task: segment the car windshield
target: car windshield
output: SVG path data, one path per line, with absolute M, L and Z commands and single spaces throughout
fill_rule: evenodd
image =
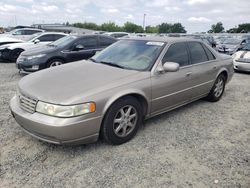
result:
M 40 35 L 41 35 L 40 31 L 39 33 L 36 33 L 30 36 L 27 40 L 29 42 L 33 42 L 35 38 L 36 38 Z
M 240 44 L 241 40 L 237 39 L 228 39 L 224 40 L 223 44 L 230 44 L 235 45 Z
M 60 39 L 53 42 L 47 45 L 52 46 L 63 46 L 67 45 L 73 41 L 78 37 L 75 36 L 67 36 L 63 37 Z
M 248 43 L 241 49 L 248 51 L 250 51 L 250 43 Z
M 165 44 L 164 42 L 142 41 L 144 40 L 122 40 L 115 43 L 101 52 L 94 56 L 91 60 L 97 63 L 104 63 L 104 64 L 117 67 L 127 69 L 137 70 L 142 71 L 149 70 L 162 50 Z

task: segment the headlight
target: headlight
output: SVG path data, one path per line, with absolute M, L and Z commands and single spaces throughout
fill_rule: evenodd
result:
M 38 54 L 40 55 L 36 55 L 27 57 L 27 60 L 31 60 L 37 58 L 39 58 L 45 56 L 45 54 Z
M 39 101 L 37 104 L 36 109 L 37 112 L 48 115 L 58 117 L 71 117 L 78 116 L 86 114 L 93 112 L 95 112 L 96 108 L 96 106 L 93 102 L 81 104 L 75 105 L 66 106 L 58 105 L 51 104 Z

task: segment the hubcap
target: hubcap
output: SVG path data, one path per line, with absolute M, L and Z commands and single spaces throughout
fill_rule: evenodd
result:
M 221 93 L 222 94 L 224 86 L 224 80 L 221 78 L 219 78 L 216 83 L 215 86 L 214 93 L 215 97 L 220 97 Z
M 120 137 L 125 137 L 131 133 L 134 129 L 136 125 L 138 117 L 138 115 L 136 109 L 132 106 L 131 105 L 127 105 L 127 106 L 122 107 L 117 113 L 114 119 L 113 125 L 113 129 L 115 134 Z
M 51 67 L 58 66 L 62 64 L 62 62 L 56 61 L 54 62 L 52 62 L 50 66 Z

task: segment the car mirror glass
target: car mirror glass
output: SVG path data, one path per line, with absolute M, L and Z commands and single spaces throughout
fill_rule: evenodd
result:
M 75 46 L 74 51 L 79 51 L 84 49 L 84 46 L 80 44 L 79 44 Z

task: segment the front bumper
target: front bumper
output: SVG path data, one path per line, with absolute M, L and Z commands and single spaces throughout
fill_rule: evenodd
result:
M 19 103 L 16 96 L 11 99 L 10 104 L 10 108 L 13 116 L 17 122 L 26 132 L 32 136 L 44 141 L 56 144 L 68 144 L 91 143 L 97 141 L 99 136 L 99 132 L 101 124 L 102 118 L 101 116 L 89 118 L 83 118 L 83 116 L 70 118 L 61 118 L 53 117 L 41 114 L 36 112 L 32 114 L 23 110 L 19 107 Z
M 230 51 L 219 49 L 218 48 L 218 52 L 221 53 L 229 55 L 232 55 L 236 52 L 234 51 Z

